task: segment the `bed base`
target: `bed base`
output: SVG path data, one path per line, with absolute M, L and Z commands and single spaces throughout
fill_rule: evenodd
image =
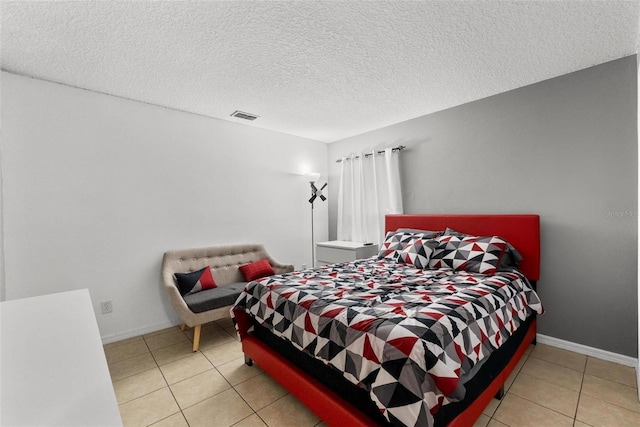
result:
M 334 392 L 278 353 L 266 344 L 248 332 L 252 321 L 244 311 L 234 311 L 242 342 L 242 349 L 245 355 L 245 361 L 249 364 L 255 362 L 266 372 L 297 398 L 326 423 L 330 426 L 370 427 L 378 424 L 349 402 L 343 399 Z M 507 365 L 475 400 L 448 425 L 452 427 L 467 427 L 473 424 L 480 416 L 485 408 L 494 397 L 499 398 L 503 392 L 503 386 L 509 376 L 517 365 L 536 336 L 536 320 L 533 319 L 522 342 Z

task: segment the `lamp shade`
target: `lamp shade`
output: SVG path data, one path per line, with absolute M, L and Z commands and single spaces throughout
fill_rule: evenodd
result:
M 309 182 L 313 183 L 317 181 L 319 179 L 320 175 L 320 173 L 314 172 L 310 172 L 312 173 L 307 173 L 306 175 L 309 180 Z

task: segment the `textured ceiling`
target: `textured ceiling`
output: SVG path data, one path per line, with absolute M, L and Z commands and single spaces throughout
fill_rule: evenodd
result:
M 208 116 L 328 142 L 341 139 L 635 53 L 638 34 L 639 1 L 495 1 L 477 2 L 437 1 L 419 2 L 379 1 L 250 2 L 152 1 L 143 2 L 89 1 L 60 2 L 2 1 L 1 5 L 1 66 L 6 71 Z M 253 123 L 229 116 L 236 109 L 260 115 Z

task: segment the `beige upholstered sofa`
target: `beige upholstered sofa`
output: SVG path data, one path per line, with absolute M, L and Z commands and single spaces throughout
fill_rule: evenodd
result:
M 245 286 L 244 278 L 239 269 L 240 265 L 249 263 L 267 258 L 277 275 L 293 271 L 293 265 L 281 264 L 273 259 L 261 244 L 243 244 L 241 245 L 229 245 L 173 251 L 169 251 L 164 254 L 162 265 L 162 274 L 164 285 L 170 301 L 182 321 L 182 329 L 195 326 L 194 332 L 193 351 L 197 351 L 199 346 L 201 325 L 230 316 L 230 307 Z M 176 282 L 175 273 L 190 273 L 201 269 L 210 265 L 217 287 L 183 297 L 180 293 Z

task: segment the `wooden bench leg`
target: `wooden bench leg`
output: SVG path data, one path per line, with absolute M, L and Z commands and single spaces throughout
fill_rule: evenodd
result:
M 184 332 L 186 330 L 187 326 L 185 323 L 182 323 L 180 326 L 180 330 Z
M 199 324 L 195 325 L 194 332 L 193 348 L 193 352 L 195 352 L 198 350 L 199 346 L 201 329 L 201 325 Z

